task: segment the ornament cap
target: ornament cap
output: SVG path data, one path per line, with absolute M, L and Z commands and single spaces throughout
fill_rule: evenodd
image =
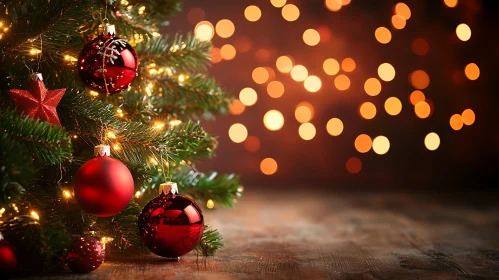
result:
M 108 35 L 109 34 L 114 36 L 116 32 L 115 31 L 115 25 L 112 25 L 106 24 L 105 29 L 105 35 Z
M 173 194 L 178 194 L 178 188 L 177 183 L 173 182 L 169 182 L 165 183 L 162 183 L 159 188 L 160 193 L 162 192 L 166 194 L 171 192 Z
M 30 74 L 30 79 L 34 81 L 38 81 L 37 80 L 43 81 L 43 77 L 41 73 L 35 73 L 37 72 Z
M 111 155 L 110 150 L 110 146 L 102 144 L 101 144 L 94 147 L 94 156 L 109 156 Z

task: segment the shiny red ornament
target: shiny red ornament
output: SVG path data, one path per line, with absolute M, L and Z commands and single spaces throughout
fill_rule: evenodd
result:
M 190 199 L 184 196 L 177 194 L 177 188 L 175 183 L 162 184 L 163 190 L 160 195 L 149 202 L 143 209 L 138 220 L 138 225 L 142 240 L 148 249 L 157 255 L 164 257 L 176 259 L 180 256 L 184 255 L 191 251 L 199 242 L 202 236 L 204 228 L 204 220 L 202 212 L 198 205 Z
M 83 164 L 76 173 L 73 181 L 74 193 L 76 199 L 78 203 L 84 211 L 95 216 L 104 217 L 113 216 L 126 208 L 132 198 L 134 190 L 134 181 L 132 175 L 126 166 L 120 161 L 110 157 L 110 147 L 106 145 L 99 145 L 94 148 L 94 153 L 96 157 Z
M 15 247 L 2 238 L 4 237 L 0 233 L 0 275 L 3 275 L 11 272 L 16 268 L 17 264 L 17 257 Z
M 104 261 L 105 254 L 105 250 L 103 246 L 97 239 L 90 237 L 81 237 L 74 240 L 73 242 L 71 251 L 67 254 L 67 262 L 68 266 L 73 272 L 78 273 L 87 273 L 92 271 L 98 268 Z
M 99 36 L 85 46 L 82 50 L 78 60 L 78 67 L 80 78 L 90 89 L 107 94 L 117 93 L 127 89 L 138 74 L 139 59 L 136 51 L 128 42 L 115 36 L 114 25 L 109 25 L 105 34 Z
M 49 90 L 45 87 L 41 73 L 35 73 L 30 76 L 30 89 L 28 90 L 12 89 L 8 91 L 9 94 L 18 108 L 17 109 L 30 117 L 39 119 L 50 123 L 60 125 L 60 121 L 57 114 L 56 107 L 63 96 L 66 90 L 65 88 L 61 89 Z

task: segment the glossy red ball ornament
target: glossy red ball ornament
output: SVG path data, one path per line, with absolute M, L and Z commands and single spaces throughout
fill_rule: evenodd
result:
M 4 237 L 0 233 L 0 275 L 6 274 L 11 272 L 16 268 L 17 264 L 17 257 L 15 247 L 2 238 Z
M 98 268 L 104 261 L 105 254 L 105 250 L 103 246 L 97 239 L 90 237 L 81 237 L 74 240 L 73 242 L 71 251 L 67 254 L 67 262 L 68 266 L 73 272 L 78 273 L 87 273 L 92 271 Z
M 78 68 L 80 77 L 87 87 L 98 92 L 108 94 L 117 93 L 127 89 L 138 74 L 139 59 L 136 51 L 128 42 L 115 36 L 114 25 L 108 25 L 106 33 L 99 36 L 85 46 L 82 50 L 78 60 Z
M 110 157 L 110 147 L 106 145 L 99 145 L 94 148 L 94 153 L 96 157 L 83 164 L 76 173 L 73 181 L 74 193 L 76 199 L 81 208 L 86 212 L 95 216 L 104 217 L 112 216 L 123 210 L 129 203 L 133 195 L 134 189 L 134 181 L 132 175 L 126 166 L 120 161 Z
M 142 240 L 148 249 L 157 255 L 164 257 L 175 259 L 190 252 L 199 242 L 202 236 L 204 228 L 204 218 L 201 210 L 195 202 L 188 198 L 177 194 L 177 187 L 175 183 L 170 182 L 161 185 L 162 191 L 160 195 L 152 200 L 145 206 L 140 215 L 138 220 L 138 224 Z

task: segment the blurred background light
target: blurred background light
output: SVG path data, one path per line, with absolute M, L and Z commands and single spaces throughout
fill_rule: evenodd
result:
M 401 112 L 402 108 L 402 104 L 400 100 L 396 97 L 389 97 L 385 102 L 384 107 L 386 112 L 390 115 L 395 116 L 399 114 Z
M 328 133 L 332 136 L 340 136 L 343 131 L 344 127 L 343 123 L 340 119 L 336 118 L 331 118 L 327 123 L 326 128 Z
M 235 27 L 231 20 L 225 19 L 223 19 L 216 23 L 215 29 L 217 34 L 217 35 L 221 37 L 222 38 L 227 38 L 231 37 L 234 33 L 235 31 Z
M 284 94 L 285 90 L 284 85 L 279 81 L 271 81 L 267 86 L 267 92 L 271 98 L 278 98 L 282 96 Z
M 299 82 L 303 81 L 307 78 L 308 74 L 308 71 L 306 67 L 302 65 L 296 65 L 292 68 L 291 72 L 291 76 L 294 80 Z
M 378 27 L 375 31 L 375 37 L 378 42 L 382 44 L 387 44 L 391 41 L 392 37 L 391 32 L 385 27 Z
M 378 79 L 374 78 L 368 78 L 364 84 L 364 89 L 366 93 L 367 94 L 371 96 L 377 96 L 381 91 L 382 87 L 381 83 Z
M 307 91 L 314 93 L 320 90 L 322 86 L 322 83 L 319 77 L 311 75 L 306 78 L 304 82 L 304 86 Z
M 314 115 L 314 107 L 310 103 L 303 101 L 305 102 L 300 102 L 297 106 L 295 110 L 295 117 L 298 122 L 303 123 L 311 121 Z
M 287 4 L 281 9 L 282 17 L 287 21 L 295 21 L 299 18 L 300 14 L 298 7 L 292 4 Z
M 429 117 L 431 112 L 431 108 L 429 104 L 425 101 L 421 101 L 416 104 L 414 109 L 417 116 L 418 117 L 422 119 L 428 118 Z
M 236 143 L 241 143 L 245 141 L 248 135 L 248 132 L 246 128 L 243 124 L 238 123 L 234 123 L 229 129 L 229 131 L 228 133 L 231 140 Z
M 247 20 L 251 22 L 255 22 L 259 20 L 260 19 L 262 15 L 261 11 L 259 7 L 254 5 L 249 5 L 244 11 L 244 15 Z
M 452 129 L 457 131 L 463 128 L 463 123 L 462 116 L 459 114 L 455 114 L 451 116 L 450 121 L 450 125 Z
M 276 61 L 276 67 L 278 70 L 279 71 L 283 73 L 290 73 L 293 67 L 293 63 L 291 59 L 287 56 L 280 56 Z
M 310 123 L 306 122 L 307 123 L 302 123 L 299 127 L 299 133 L 300 137 L 304 140 L 311 140 L 315 137 L 316 133 L 316 130 L 314 125 Z
M 314 29 L 307 29 L 303 34 L 303 40 L 305 43 L 306 44 L 310 46 L 314 46 L 320 43 L 320 35 L 318 31 Z
M 351 85 L 350 79 L 345 75 L 341 74 L 337 76 L 336 76 L 334 80 L 334 84 L 337 89 L 341 91 L 344 91 L 350 88 L 350 83 Z
M 200 21 L 196 26 L 194 30 L 195 30 L 195 36 L 201 41 L 208 41 L 212 39 L 215 33 L 213 25 L 208 21 Z
M 386 82 L 392 81 L 395 77 L 395 69 L 391 64 L 387 63 L 382 63 L 378 68 L 378 74 L 381 79 L 382 80 Z
M 244 104 L 246 106 L 250 106 L 254 105 L 257 101 L 258 100 L 258 96 L 255 90 L 251 88 L 247 87 L 247 88 L 242 89 L 239 94 L 239 99 L 243 105 Z
M 356 65 L 355 61 L 351 58 L 346 58 L 342 61 L 341 66 L 341 68 L 346 72 L 353 72 L 355 70 L 356 66 Z
M 352 174 L 356 174 L 360 172 L 362 168 L 362 164 L 361 160 L 356 157 L 350 157 L 346 162 L 346 168 L 348 172 Z
M 268 175 L 272 175 L 276 173 L 278 168 L 278 165 L 276 161 L 272 158 L 266 158 L 260 162 L 260 169 L 263 174 Z
M 266 128 L 271 131 L 276 131 L 282 128 L 284 124 L 284 118 L 281 112 L 277 110 L 269 110 L 264 116 L 264 117 L 263 121 Z
M 323 66 L 324 72 L 328 75 L 335 75 L 339 72 L 340 68 L 338 61 L 332 58 L 331 58 L 324 60 Z
M 461 24 L 459 24 L 456 29 L 456 34 L 458 38 L 462 41 L 468 41 L 471 37 L 472 33 L 470 28 L 467 24 L 463 23 Z
M 372 138 L 365 134 L 362 134 L 358 136 L 357 137 L 354 142 L 355 149 L 360 153 L 367 153 L 372 147 Z
M 363 118 L 368 120 L 373 119 L 376 115 L 377 111 L 375 106 L 373 103 L 369 102 L 366 102 L 362 103 L 359 109 L 360 114 Z
M 437 133 L 432 132 L 428 134 L 427 134 L 424 140 L 424 143 L 427 149 L 431 151 L 437 150 L 440 145 L 440 138 Z
M 387 153 L 389 151 L 390 147 L 390 143 L 387 137 L 383 136 L 377 136 L 379 137 L 374 138 L 372 145 L 373 146 L 373 150 L 376 154 L 383 155 Z
M 465 125 L 472 125 L 475 121 L 475 115 L 474 111 L 470 109 L 465 109 L 467 110 L 464 110 L 461 116 L 462 116 L 462 120 Z

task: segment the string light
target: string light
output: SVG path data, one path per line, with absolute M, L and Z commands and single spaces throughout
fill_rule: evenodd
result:
M 32 48 L 29 53 L 32 55 L 37 55 L 41 53 L 42 51 L 38 49 L 34 48 Z
M 13 209 L 17 212 L 19 212 L 19 210 L 16 204 L 12 203 L 11 205 Z
M 113 145 L 113 149 L 116 151 L 118 151 L 122 148 L 121 147 L 119 143 L 117 143 Z
M 106 135 L 107 135 L 107 138 L 112 139 L 116 139 L 116 135 L 114 131 L 108 131 Z
M 67 199 L 71 198 L 72 196 L 71 192 L 70 191 L 65 189 L 64 191 L 63 189 L 63 196 Z
M 183 122 L 181 120 L 173 119 L 175 120 L 171 120 L 169 123 L 169 126 L 174 127 L 179 125 Z
M 206 205 L 207 208 L 209 209 L 213 209 L 215 206 L 215 204 L 213 200 L 212 199 L 208 199 Z
M 4 213 L 5 213 L 6 209 L 5 208 L 1 208 L 0 211 L 0 216 L 1 218 Z
M 134 196 L 136 196 L 134 197 L 138 199 L 139 197 L 140 199 L 141 193 L 142 195 L 141 191 L 137 191 Z
M 95 91 L 91 90 L 90 89 L 89 93 L 92 97 L 96 97 L 99 96 L 99 93 Z
M 31 210 L 31 214 L 30 212 L 32 218 L 36 220 L 39 220 L 40 218 L 37 212 L 33 210 L 32 212 Z
M 165 127 L 165 123 L 159 121 L 155 121 L 153 127 L 157 130 L 161 130 Z
M 79 60 L 77 58 L 70 55 L 65 55 L 64 59 L 67 61 L 71 62 L 75 62 Z

